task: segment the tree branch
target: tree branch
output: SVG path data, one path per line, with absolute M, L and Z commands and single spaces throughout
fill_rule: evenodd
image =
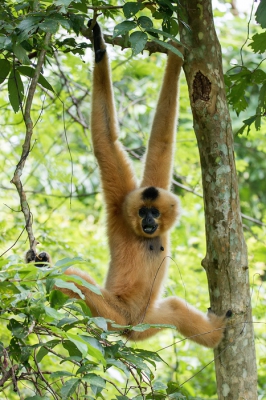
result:
M 115 37 L 114 39 L 112 35 L 103 34 L 106 43 L 118 46 L 120 46 L 123 50 L 127 48 L 131 48 L 130 44 L 122 37 Z M 158 52 L 161 53 L 167 53 L 168 52 L 166 48 L 152 41 L 148 41 L 145 46 L 143 50 L 147 50 L 150 54 Z M 92 40 L 91 31 L 90 29 L 81 29 L 81 34 L 86 38 L 90 40 Z
M 20 198 L 20 202 L 22 211 L 23 212 L 26 224 L 26 229 L 28 234 L 30 249 L 36 252 L 37 241 L 36 241 L 33 233 L 31 215 L 30 207 L 29 207 L 24 189 L 20 178 L 21 178 L 25 164 L 27 158 L 31 150 L 31 140 L 33 132 L 33 123 L 31 117 L 31 110 L 32 104 L 38 81 L 42 67 L 43 66 L 47 47 L 49 43 L 51 38 L 51 34 L 47 33 L 44 40 L 44 44 L 43 48 L 40 53 L 36 68 L 30 85 L 26 102 L 25 107 L 24 118 L 26 129 L 25 139 L 22 148 L 22 152 L 20 160 L 16 167 L 14 175 L 11 181 L 16 187 L 18 193 Z

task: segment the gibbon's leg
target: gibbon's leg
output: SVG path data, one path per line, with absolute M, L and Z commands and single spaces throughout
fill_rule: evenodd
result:
M 111 76 L 106 48 L 102 35 L 100 27 L 97 22 L 93 28 L 94 45 L 95 55 L 95 63 L 93 75 L 92 109 L 91 122 L 91 128 L 94 151 L 99 164 L 102 180 L 102 185 L 107 206 L 117 205 L 121 206 L 124 196 L 129 192 L 136 188 L 136 183 L 133 171 L 127 155 L 118 139 L 118 123 L 114 103 Z M 90 20 L 88 24 L 90 26 L 92 22 Z
M 196 309 L 178 297 L 170 297 L 160 301 L 148 310 L 143 322 L 143 323 L 154 324 L 170 324 L 176 326 L 177 330 L 184 336 L 204 346 L 212 348 L 217 346 L 222 338 L 225 325 L 226 325 L 226 317 L 220 317 L 210 311 L 206 315 Z M 128 336 L 130 340 L 143 340 L 153 335 L 160 330 L 156 328 L 151 328 L 143 332 L 137 332 L 131 331 Z M 226 314 L 227 318 L 231 316 L 231 311 Z
M 173 53 L 169 52 L 162 86 L 155 114 L 150 137 L 146 159 L 143 178 L 141 186 L 156 186 L 164 189 L 169 190 L 171 181 L 172 167 L 172 162 L 174 149 L 176 128 L 176 123 L 178 111 L 178 82 L 183 61 L 183 60 Z M 182 51 L 180 46 L 177 47 Z
M 123 307 L 123 303 L 119 301 L 117 297 L 107 290 L 103 288 L 100 288 L 102 295 L 98 295 L 87 288 L 75 282 L 75 286 L 79 288 L 85 297 L 85 301 L 92 313 L 94 317 L 100 316 L 113 321 L 118 324 L 123 325 L 127 325 L 127 321 L 129 320 L 129 316 L 127 311 L 125 307 Z M 71 281 L 71 275 L 75 275 L 81 277 L 89 283 L 98 287 L 99 287 L 91 277 L 86 273 L 80 270 L 71 267 L 65 271 L 65 275 L 70 275 L 70 283 Z M 80 299 L 80 297 L 77 293 L 73 292 L 69 289 L 63 288 L 57 288 L 62 292 L 72 298 Z M 108 328 L 112 329 L 111 327 Z

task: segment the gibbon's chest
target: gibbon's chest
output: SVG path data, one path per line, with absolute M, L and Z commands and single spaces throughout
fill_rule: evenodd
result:
M 158 257 L 160 258 L 165 256 L 166 246 L 166 242 L 160 237 L 157 237 L 149 239 L 145 237 L 142 241 L 142 250 L 147 257 L 157 258 Z

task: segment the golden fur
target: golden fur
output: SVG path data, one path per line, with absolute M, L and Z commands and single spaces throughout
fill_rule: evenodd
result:
M 94 150 L 101 173 L 102 186 L 107 210 L 107 232 L 110 250 L 110 263 L 105 288 L 101 288 L 102 296 L 96 294 L 81 285 L 76 284 L 85 296 L 85 300 L 94 316 L 101 316 L 114 321 L 121 325 L 135 325 L 139 323 L 158 324 L 173 324 L 181 334 L 207 347 L 215 347 L 221 340 L 226 318 L 217 316 L 211 311 L 207 316 L 177 297 L 161 299 L 162 286 L 167 270 L 169 251 L 169 230 L 176 220 L 179 213 L 179 203 L 175 196 L 169 192 L 171 179 L 178 104 L 178 83 L 182 61 L 176 54 L 169 52 L 162 86 L 151 132 L 142 182 L 138 185 L 127 155 L 118 139 L 118 124 L 114 104 L 111 77 L 107 53 L 102 51 L 105 47 L 98 24 L 95 25 L 94 32 L 102 50 L 101 60 L 94 63 L 91 128 Z M 154 233 L 148 234 L 143 231 L 138 213 L 141 206 L 154 207 L 160 211 L 160 216 L 154 219 L 159 227 Z M 133 340 L 146 339 L 160 330 L 151 328 L 143 332 L 125 331 L 124 335 Z M 90 283 L 96 285 L 94 281 L 87 273 L 70 267 L 66 272 L 67 275 L 78 275 Z M 143 196 L 143 192 L 150 187 L 155 187 L 159 196 Z M 59 289 L 73 298 L 78 298 L 77 294 L 65 289 Z

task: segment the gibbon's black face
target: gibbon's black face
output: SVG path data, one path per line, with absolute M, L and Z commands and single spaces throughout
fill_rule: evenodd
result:
M 125 220 L 139 237 L 153 238 L 161 235 L 168 231 L 172 227 L 176 220 L 179 213 L 179 206 L 178 199 L 172 193 L 161 188 L 153 187 L 140 188 L 132 191 L 126 197 L 123 206 L 123 212 Z
M 158 209 L 154 207 L 141 207 L 139 210 L 139 215 L 142 219 L 142 223 L 141 223 L 143 231 L 147 234 L 153 234 L 157 229 L 158 225 L 155 220 L 157 218 L 161 215 Z

